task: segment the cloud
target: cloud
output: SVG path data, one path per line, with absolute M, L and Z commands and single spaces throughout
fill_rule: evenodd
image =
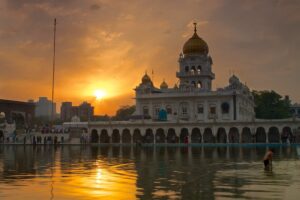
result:
M 100 5 L 96 4 L 92 4 L 91 6 L 90 4 L 90 9 L 94 11 L 98 10 L 102 7 Z

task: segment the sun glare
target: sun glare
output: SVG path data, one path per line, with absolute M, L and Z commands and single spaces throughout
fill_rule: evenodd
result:
M 105 91 L 103 90 L 98 89 L 94 91 L 94 95 L 96 99 L 97 100 L 101 100 L 102 99 L 107 95 Z

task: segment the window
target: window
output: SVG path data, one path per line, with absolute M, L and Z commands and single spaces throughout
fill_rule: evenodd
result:
M 191 74 L 195 74 L 196 70 L 195 66 L 192 66 L 191 69 Z
M 202 69 L 203 68 L 199 65 L 197 68 L 197 73 L 200 74 Z
M 221 105 L 222 114 L 228 114 L 229 112 L 230 107 L 229 103 L 225 102 L 224 101 Z
M 210 114 L 216 114 L 216 107 L 214 106 L 210 106 Z
M 180 104 L 180 114 L 183 115 L 187 115 L 188 113 L 188 103 L 184 102 Z
M 198 88 L 202 88 L 202 83 L 199 81 L 198 80 L 197 87 Z
M 149 115 L 149 110 L 147 106 L 144 106 L 143 109 L 143 115 Z
M 189 71 L 189 67 L 187 66 L 185 66 L 185 72 L 188 72 Z
M 187 114 L 187 107 L 182 107 L 182 114 L 185 115 Z
M 197 113 L 199 114 L 203 114 L 204 113 L 204 109 L 202 104 L 199 104 L 197 107 Z
M 172 114 L 172 107 L 169 105 L 167 105 L 166 108 L 167 114 Z

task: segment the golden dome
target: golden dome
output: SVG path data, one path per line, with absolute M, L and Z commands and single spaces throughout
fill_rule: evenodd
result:
M 195 27 L 194 29 L 194 33 L 192 37 L 187 41 L 185 43 L 183 47 L 183 54 L 206 54 L 204 55 L 208 54 L 209 50 L 207 43 L 201 38 L 197 35 L 196 23 L 194 23 Z
M 167 83 L 165 81 L 164 79 L 160 86 L 161 89 L 167 89 L 168 87 Z

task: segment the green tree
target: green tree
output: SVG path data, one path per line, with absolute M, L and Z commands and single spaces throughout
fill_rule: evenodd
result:
M 124 106 L 123 106 L 119 108 L 116 112 L 116 114 L 113 118 L 113 120 L 128 120 L 133 113 L 134 113 L 136 108 L 135 105 L 130 106 L 128 105 Z
M 290 102 L 288 99 L 284 98 L 279 94 L 272 90 L 268 91 L 264 90 L 266 91 L 253 91 L 252 93 L 254 97 L 255 107 L 256 118 L 261 119 L 280 119 L 287 118 L 291 117 L 290 110 Z

